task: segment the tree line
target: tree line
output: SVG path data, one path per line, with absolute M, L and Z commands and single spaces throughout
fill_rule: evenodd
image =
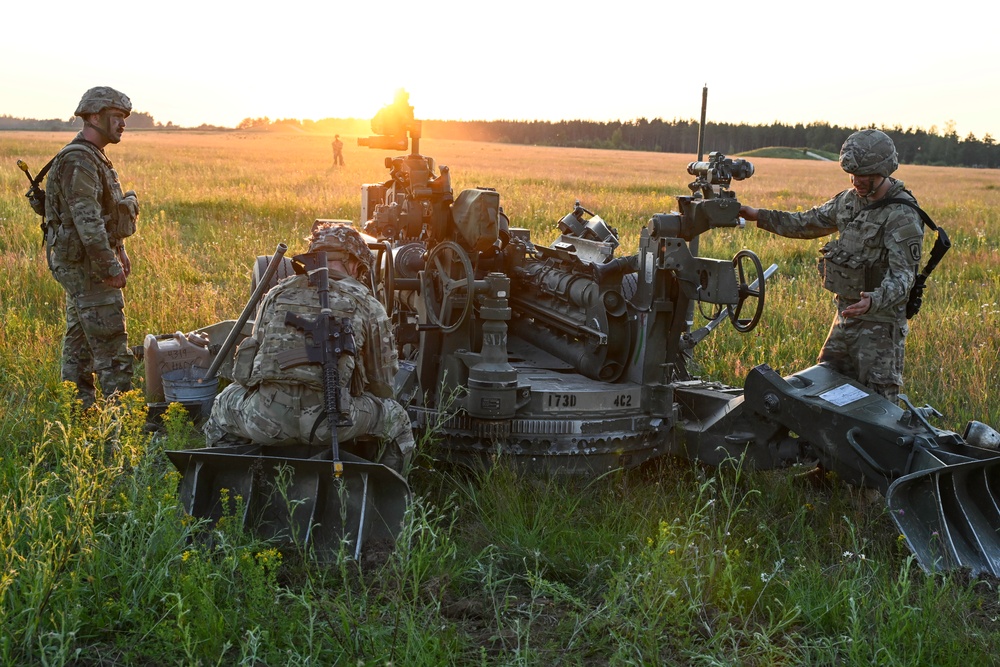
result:
M 698 146 L 698 123 L 692 120 L 638 119 L 629 121 L 469 121 L 423 120 L 423 136 L 430 138 L 482 141 L 516 144 L 613 149 L 696 154 Z M 733 155 L 769 147 L 811 148 L 837 154 L 847 135 L 861 128 L 843 127 L 826 123 L 752 125 L 708 122 L 704 132 L 704 149 Z M 879 126 L 895 141 L 901 163 L 906 164 L 1000 168 L 1000 147 L 988 132 L 981 140 L 972 134 L 960 139 L 953 123 L 949 121 L 943 130 Z M 367 134 L 368 122 L 357 119 L 322 119 L 317 121 L 290 119 L 273 120 L 265 117 L 244 119 L 235 129 L 258 130 L 290 128 L 315 133 Z M 39 120 L 17 118 L 0 115 L 0 130 L 64 131 L 81 129 L 80 118 Z M 147 112 L 132 112 L 127 125 L 135 129 L 182 129 L 172 123 L 160 124 Z M 203 124 L 195 129 L 232 129 Z
M 462 139 L 506 143 L 697 154 L 699 126 L 695 120 L 638 120 L 601 122 L 576 120 L 567 121 L 423 121 L 423 136 L 444 139 Z M 768 147 L 811 148 L 837 154 L 845 139 L 858 128 L 842 127 L 825 123 L 752 125 L 708 122 L 704 132 L 704 150 L 734 155 Z M 1000 147 L 988 133 L 981 140 L 970 134 L 961 140 L 950 121 L 942 132 L 934 126 L 928 130 L 920 128 L 878 127 L 894 140 L 901 163 L 912 164 L 995 168 L 1000 166 Z
M 78 117 L 72 117 L 68 119 L 32 119 L 20 118 L 7 115 L 0 115 L 0 131 L 20 130 L 25 131 L 79 131 L 83 126 L 83 120 Z M 126 122 L 128 128 L 135 129 L 183 129 L 172 122 L 162 123 L 156 121 L 152 115 L 146 112 L 140 112 L 132 111 Z M 229 129 L 204 124 L 195 128 L 185 128 L 188 129 Z

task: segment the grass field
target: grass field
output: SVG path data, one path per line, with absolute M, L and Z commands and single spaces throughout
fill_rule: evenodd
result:
M 397 550 L 384 560 L 318 565 L 308 554 L 277 550 L 223 520 L 210 547 L 195 537 L 206 532 L 177 506 L 177 477 L 162 451 L 199 444 L 182 410 L 167 413 L 165 437 L 145 434 L 142 393 L 81 418 L 59 381 L 63 294 L 45 267 L 37 220 L 24 199 L 25 179 L 13 163 L 21 157 L 37 171 L 72 135 L 2 132 L 0 144 L 0 561 L 0 665 L 604 665 L 946 665 L 991 664 L 1000 650 L 998 582 L 962 574 L 924 576 L 900 540 L 883 506 L 832 480 L 816 488 L 787 471 L 710 470 L 680 460 L 589 481 L 522 480 L 503 468 L 461 477 L 421 455 L 410 480 L 417 498 Z M 252 260 L 284 241 L 296 253 L 315 217 L 358 219 L 360 183 L 383 182 L 385 152 L 346 147 L 347 167 L 332 169 L 329 138 L 302 135 L 133 132 L 108 150 L 126 186 L 140 193 L 140 232 L 128 244 L 134 267 L 126 292 L 131 345 L 147 334 L 189 330 L 238 314 L 249 293 Z M 903 166 L 898 173 L 955 245 L 933 276 L 908 341 L 905 391 L 916 404 L 931 403 L 944 414 L 938 425 L 960 431 L 969 418 L 1000 426 L 998 336 L 1000 313 L 1000 173 L 996 171 Z M 422 140 L 421 151 L 452 169 L 454 187 L 495 186 L 513 225 L 530 228 L 537 242 L 556 238 L 555 223 L 579 201 L 617 228 L 628 251 L 651 214 L 675 210 L 674 196 L 688 193 L 686 166 L 693 156 Z M 705 376 L 739 386 L 750 368 L 765 361 L 785 374 L 811 365 L 828 329 L 834 306 L 818 284 L 814 260 L 823 241 L 788 241 L 750 228 L 705 234 L 701 254 L 727 258 L 745 247 L 781 267 L 769 285 L 765 320 L 747 336 L 722 327 L 694 351 Z M 742 202 L 766 208 L 806 209 L 850 185 L 836 162 L 759 158 L 754 178 L 733 184 Z

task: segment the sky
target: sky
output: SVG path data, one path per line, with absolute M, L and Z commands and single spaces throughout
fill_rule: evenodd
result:
M 0 115 L 30 118 L 70 118 L 85 89 L 107 84 L 129 95 L 135 108 L 166 124 L 236 126 L 243 118 L 369 118 L 405 87 L 417 118 L 472 120 L 569 120 L 698 119 L 703 85 L 708 87 L 708 120 L 752 124 L 825 122 L 848 127 L 901 127 L 1000 138 L 1000 68 L 996 63 L 996 29 L 1000 21 L 1000 4 L 991 2 L 895 3 L 768 0 L 681 2 L 674 0 L 511 0 L 488 2 L 464 0 L 267 1 L 191 0 L 91 3 L 50 0 L 43 5 L 13 1 L 0 11 Z

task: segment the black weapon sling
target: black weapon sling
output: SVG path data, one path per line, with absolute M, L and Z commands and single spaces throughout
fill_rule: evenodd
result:
M 928 261 L 921 272 L 917 275 L 914 284 L 911 289 L 906 307 L 906 316 L 909 320 L 918 313 L 922 304 L 922 297 L 926 284 L 927 279 L 936 266 L 951 247 L 950 239 L 944 229 L 935 224 L 928 214 L 913 200 L 896 197 L 876 201 L 863 208 L 864 211 L 879 209 L 891 204 L 902 204 L 915 210 L 919 215 L 923 223 L 936 232 L 936 238 Z

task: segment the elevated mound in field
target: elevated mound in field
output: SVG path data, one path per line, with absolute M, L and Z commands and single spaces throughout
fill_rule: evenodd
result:
M 740 154 L 740 157 L 752 158 L 757 157 L 795 159 L 818 160 L 838 160 L 839 155 L 818 149 L 806 148 L 778 147 L 766 147 Z

